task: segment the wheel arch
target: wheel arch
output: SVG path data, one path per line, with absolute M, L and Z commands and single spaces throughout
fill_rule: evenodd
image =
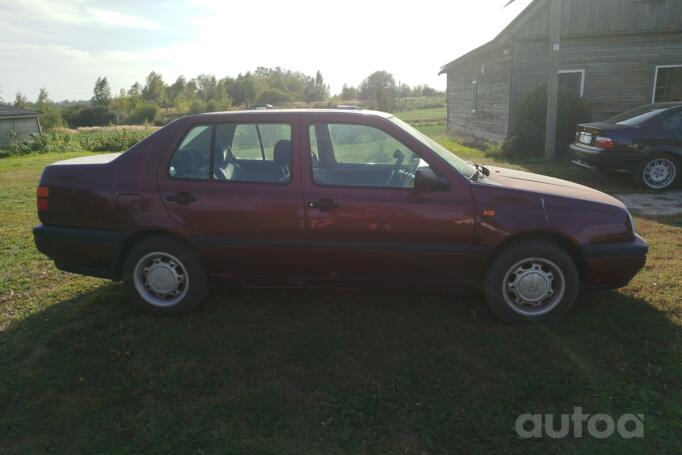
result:
M 113 265 L 113 277 L 116 282 L 123 278 L 123 264 L 128 253 L 133 246 L 146 239 L 154 237 L 164 237 L 171 238 L 183 244 L 196 252 L 198 246 L 185 237 L 175 232 L 161 228 L 148 228 L 133 233 L 126 237 L 120 246 Z
M 519 242 L 535 240 L 545 241 L 554 244 L 569 254 L 576 266 L 579 276 L 582 281 L 585 277 L 586 265 L 585 257 L 579 244 L 573 239 L 567 235 L 555 231 L 541 230 L 535 230 L 521 233 L 508 237 L 494 247 L 489 255 L 485 269 L 486 272 L 495 259 L 506 249 L 512 245 Z

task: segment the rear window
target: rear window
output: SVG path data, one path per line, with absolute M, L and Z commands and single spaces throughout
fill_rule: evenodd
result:
M 605 121 L 607 122 L 620 125 L 631 126 L 637 126 L 654 118 L 670 108 L 653 105 L 646 105 L 615 116 Z

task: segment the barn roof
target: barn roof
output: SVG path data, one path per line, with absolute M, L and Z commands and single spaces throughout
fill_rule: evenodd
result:
M 536 11 L 546 0 L 533 0 L 528 6 L 505 27 L 494 39 L 483 45 L 442 66 L 439 72 L 439 75 L 447 72 L 452 67 L 457 64 L 476 56 L 477 56 L 486 51 L 495 47 L 505 40 L 509 33 L 516 29 Z
M 19 108 L 9 105 L 0 104 L 0 118 L 28 117 L 33 116 L 37 116 L 41 115 L 40 111 Z

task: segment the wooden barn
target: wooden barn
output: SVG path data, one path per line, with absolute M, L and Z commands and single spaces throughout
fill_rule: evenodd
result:
M 7 105 L 0 104 L 0 148 L 8 146 L 12 141 L 21 142 L 26 141 L 32 133 L 40 133 L 41 129 L 39 120 L 40 112 L 32 110 L 22 109 Z
M 639 105 L 655 102 L 682 100 L 682 0 L 561 0 L 561 33 L 559 83 L 569 87 L 585 100 L 591 111 L 592 120 L 600 120 Z M 447 74 L 447 124 L 450 132 L 467 138 L 499 142 L 507 137 L 515 105 L 529 89 L 547 83 L 549 62 L 549 0 L 535 0 L 490 42 L 443 66 L 439 72 Z

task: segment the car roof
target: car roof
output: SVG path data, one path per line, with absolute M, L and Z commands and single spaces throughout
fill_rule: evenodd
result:
M 262 117 L 276 115 L 281 115 L 283 116 L 301 114 L 335 114 L 346 117 L 375 116 L 373 117 L 391 118 L 393 114 L 379 111 L 369 110 L 330 109 L 281 109 L 241 110 L 205 113 L 189 115 L 183 118 L 195 120 L 201 119 L 205 120 L 217 117 L 224 118 L 228 118 L 231 116 L 237 116 L 241 117 L 246 116 Z

